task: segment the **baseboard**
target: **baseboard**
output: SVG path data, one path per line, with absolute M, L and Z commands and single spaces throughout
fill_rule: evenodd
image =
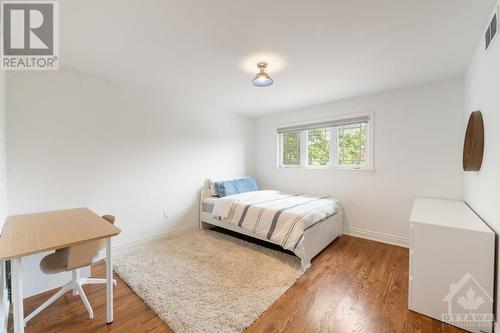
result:
M 387 234 L 354 227 L 351 227 L 344 231 L 344 234 L 351 235 L 357 237 L 368 239 L 402 247 L 409 247 L 409 242 L 408 238 L 397 236 Z
M 190 226 L 170 231 L 155 235 L 136 240 L 122 244 L 117 245 L 112 247 L 114 253 L 126 251 L 145 244 L 151 242 L 161 239 L 169 239 L 178 237 L 195 230 L 199 229 L 199 225 L 195 224 Z M 105 258 L 105 249 L 99 252 L 95 260 L 101 260 Z

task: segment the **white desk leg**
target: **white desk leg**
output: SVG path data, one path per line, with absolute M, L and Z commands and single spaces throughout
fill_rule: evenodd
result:
M 23 307 L 22 272 L 22 262 L 21 258 L 16 258 L 11 260 L 12 268 L 12 291 L 13 313 L 14 329 L 14 333 L 24 333 L 24 314 Z
M 106 241 L 106 279 L 107 279 L 106 283 L 107 305 L 107 322 L 108 324 L 113 322 L 113 267 L 112 263 L 111 242 L 111 236 Z

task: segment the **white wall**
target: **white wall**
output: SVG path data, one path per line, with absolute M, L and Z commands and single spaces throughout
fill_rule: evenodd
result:
M 461 156 L 463 129 L 463 79 L 459 79 L 425 86 L 354 99 L 256 118 L 254 126 L 254 171 L 262 187 L 297 192 L 306 192 L 331 195 L 337 198 L 345 208 L 346 232 L 403 245 L 407 245 L 410 212 L 415 196 L 441 197 L 463 199 L 463 173 L 461 169 Z M 375 162 L 375 172 L 295 169 L 280 169 L 276 167 L 276 128 L 280 125 L 312 120 L 333 115 L 356 113 L 366 111 L 375 111 Z
M 0 233 L 1 233 L 4 221 L 7 214 L 7 199 L 6 195 L 7 191 L 6 158 L 6 78 L 5 71 L 0 70 Z M 5 328 L 7 324 L 6 320 L 8 315 L 7 311 L 8 307 L 4 262 L 0 262 L 0 332 Z M 2 42 L 1 37 L 0 42 Z
M 500 137 L 499 133 L 500 119 L 500 38 L 497 32 L 497 37 L 487 51 L 484 50 L 484 42 L 482 36 L 467 71 L 465 82 L 465 122 L 462 128 L 464 128 L 471 112 L 481 110 L 483 118 L 485 133 L 485 140 L 483 162 L 479 172 L 465 172 L 465 200 L 496 232 L 500 232 Z M 497 271 L 497 289 L 500 282 L 499 278 L 500 274 Z M 499 295 L 498 291 L 496 301 L 498 314 Z M 485 25 L 491 20 L 491 16 L 485 19 Z
M 3 225 L 4 221 L 7 214 L 7 179 L 6 166 L 7 168 L 6 159 L 6 139 L 7 135 L 6 120 L 6 78 L 5 71 L 0 71 L 0 231 Z
M 245 175 L 250 173 L 248 163 L 251 150 L 252 121 L 245 117 L 217 112 L 208 108 L 197 110 L 170 107 L 169 100 L 174 97 L 152 87 L 134 86 L 94 79 L 67 72 L 15 72 L 8 75 L 8 175 L 9 214 L 14 214 L 86 206 L 100 214 L 114 214 L 117 218 L 117 225 L 123 232 L 115 239 L 115 244 L 121 244 L 193 225 L 198 221 L 198 194 L 208 177 Z M 25 294 L 30 295 L 56 286 L 63 279 L 42 278 L 37 267 L 40 256 L 34 256 L 24 261 L 25 270 L 31 281 L 40 278 L 36 284 L 25 282 Z M 168 213 L 168 220 L 162 219 L 165 209 Z

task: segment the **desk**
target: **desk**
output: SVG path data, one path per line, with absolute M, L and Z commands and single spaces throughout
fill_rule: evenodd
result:
M 12 268 L 12 293 L 14 328 L 15 333 L 24 333 L 24 321 L 22 281 L 22 257 L 50 250 L 68 247 L 89 241 L 106 238 L 106 253 L 107 323 L 111 323 L 113 319 L 113 279 L 111 253 L 111 237 L 118 235 L 122 231 L 87 208 L 79 208 L 14 216 L 7 217 L 0 239 L 0 261 L 11 260 Z

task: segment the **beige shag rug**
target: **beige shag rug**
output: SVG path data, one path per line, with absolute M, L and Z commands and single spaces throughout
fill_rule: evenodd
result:
M 250 325 L 271 305 L 302 275 L 299 260 L 293 256 L 256 245 L 213 231 L 195 231 L 177 238 L 151 242 L 145 245 L 114 256 L 114 270 L 175 332 L 241 332 Z

